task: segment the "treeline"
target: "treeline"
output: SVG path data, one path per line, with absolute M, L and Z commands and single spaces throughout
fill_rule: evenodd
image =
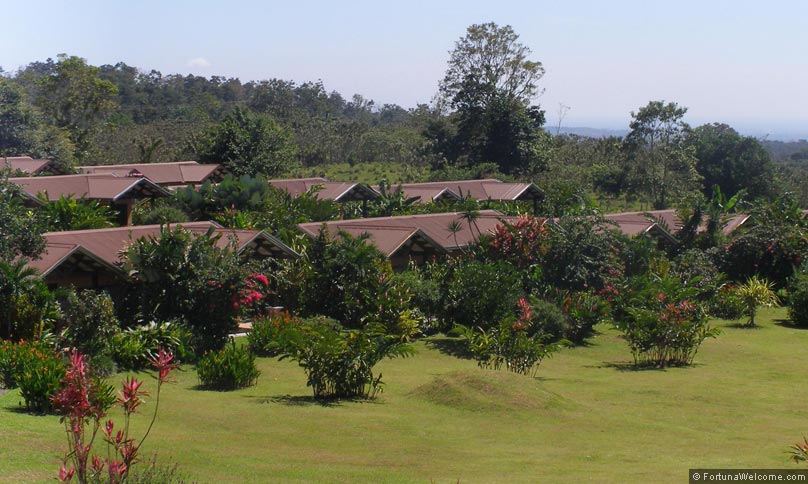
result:
M 595 139 L 570 135 L 553 136 L 544 129 L 545 112 L 533 102 L 544 70 L 510 27 L 485 24 L 471 26 L 451 53 L 445 78 L 440 81 L 435 103 L 408 109 L 392 104 L 379 105 L 357 93 L 348 100 L 336 91 L 329 91 L 321 81 L 300 83 L 278 79 L 243 82 L 237 78 L 169 74 L 122 64 L 93 66 L 77 56 L 61 55 L 0 76 L 0 156 L 25 154 L 53 159 L 65 165 L 165 162 L 186 159 L 225 164 L 235 175 L 285 176 L 300 168 L 342 163 L 394 163 L 425 168 L 411 171 L 428 180 L 491 177 L 531 180 L 542 186 L 550 199 L 558 199 L 560 212 L 597 203 L 608 209 L 668 208 L 688 205 L 711 196 L 715 186 L 729 196 L 744 190 L 747 198 L 772 199 L 786 189 L 808 204 L 808 178 L 803 173 L 800 150 L 781 155 L 794 163 L 778 169 L 765 145 L 755 138 L 743 136 L 728 125 L 715 123 L 692 128 L 682 121 L 687 109 L 673 102 L 653 101 L 633 112 L 628 136 Z M 504 62 L 513 68 L 505 72 L 495 64 Z

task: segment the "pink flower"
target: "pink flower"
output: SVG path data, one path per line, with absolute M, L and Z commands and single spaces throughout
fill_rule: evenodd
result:
M 168 378 L 172 370 L 176 368 L 177 364 L 173 362 L 174 356 L 171 350 L 167 351 L 159 346 L 157 354 L 152 357 L 150 361 L 153 367 L 158 371 L 160 382 L 168 381 Z
M 75 469 L 71 467 L 68 471 L 64 466 L 61 466 L 59 470 L 59 478 L 60 482 L 69 482 L 72 478 L 75 472 Z

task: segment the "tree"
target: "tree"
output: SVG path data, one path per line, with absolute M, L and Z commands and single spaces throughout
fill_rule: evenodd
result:
M 85 60 L 79 57 L 60 54 L 52 74 L 42 76 L 36 81 L 38 92 L 35 102 L 49 122 L 59 127 L 66 128 L 70 134 L 71 141 L 76 145 L 78 159 L 84 159 L 90 147 L 90 138 L 100 121 L 106 118 L 116 107 L 115 99 L 117 87 L 109 81 L 101 79 L 99 68 L 87 64 Z
M 26 153 L 30 147 L 32 132 L 35 128 L 35 121 L 33 112 L 24 101 L 24 91 L 20 86 L 5 78 L 0 77 L 0 156 L 13 156 Z
M 44 231 L 40 225 L 38 217 L 30 210 L 24 206 L 21 201 L 20 188 L 16 185 L 9 182 L 0 175 L 0 261 L 11 261 L 18 257 L 35 258 L 44 248 L 45 242 L 40 233 Z
M 545 73 L 541 63 L 527 59 L 531 52 L 530 48 L 518 42 L 519 37 L 510 26 L 499 27 L 495 22 L 482 24 L 475 24 L 468 27 L 466 36 L 456 42 L 454 50 L 450 52 L 447 72 L 440 84 L 440 96 L 455 108 L 464 96 L 472 97 L 477 105 L 485 107 L 498 96 L 502 96 L 509 101 L 516 101 L 526 106 L 538 92 L 537 83 Z
M 427 127 L 425 135 L 432 143 L 433 151 L 452 165 L 470 167 L 485 163 L 496 163 L 502 172 L 516 174 L 531 174 L 546 169 L 549 137 L 542 128 L 545 122 L 544 111 L 529 104 L 538 91 L 537 82 L 545 72 L 540 62 L 528 60 L 531 50 L 517 41 L 519 37 L 510 26 L 500 27 L 493 23 L 469 26 L 465 37 L 460 39 L 451 53 L 446 74 L 439 87 L 438 104 L 448 106 L 453 112 L 450 118 L 453 128 L 440 120 L 433 121 Z
M 731 127 L 725 124 L 713 123 L 696 127 L 688 136 L 688 144 L 693 146 L 699 174 L 704 178 L 705 196 L 709 196 L 715 186 L 719 186 L 723 193 L 732 194 L 745 189 L 750 198 L 772 198 L 775 193 L 774 168 L 770 155 L 760 142 L 755 138 L 742 136 Z
M 296 147 L 289 131 L 279 125 L 270 116 L 255 114 L 238 107 L 219 124 L 208 132 L 199 155 L 199 160 L 204 163 L 222 163 L 233 173 L 238 176 L 245 175 L 253 176 L 262 175 L 269 177 L 277 176 L 290 168 L 296 153 Z
M 633 164 L 633 180 L 635 189 L 649 198 L 655 209 L 663 209 L 668 207 L 674 199 L 681 201 L 700 193 L 701 179 L 696 170 L 693 148 L 685 144 L 690 128 L 682 119 L 688 109 L 671 102 L 653 101 L 635 113 L 631 113 L 633 120 L 630 124 L 631 132 L 627 135 L 626 142 L 629 155 L 629 162 Z

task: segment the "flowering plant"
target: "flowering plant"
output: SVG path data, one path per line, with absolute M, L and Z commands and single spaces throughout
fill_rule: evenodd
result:
M 133 464 L 137 462 L 140 448 L 148 436 L 156 418 L 162 384 L 170 381 L 170 373 L 177 366 L 173 361 L 173 354 L 160 348 L 151 359 L 152 366 L 157 370 L 157 388 L 154 412 L 146 433 L 138 440 L 130 435 L 130 418 L 144 402 L 143 397 L 149 393 L 141 389 L 143 382 L 134 377 L 127 377 L 123 382 L 116 401 L 124 411 L 124 425 L 118 429 L 110 418 L 101 423 L 116 400 L 112 386 L 94 376 L 86 362 L 85 356 L 78 352 L 72 352 L 63 387 L 52 398 L 53 405 L 62 417 L 68 441 L 68 449 L 58 475 L 59 482 L 71 482 L 74 476 L 80 484 L 91 482 L 105 482 L 111 484 L 122 484 L 126 482 Z M 107 447 L 103 457 L 93 453 L 93 445 L 100 430 Z

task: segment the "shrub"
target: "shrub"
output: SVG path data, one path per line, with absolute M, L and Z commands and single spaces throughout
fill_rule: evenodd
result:
M 607 284 L 598 294 L 588 291 L 555 290 L 550 292 L 552 297 L 565 316 L 565 323 L 562 334 L 564 338 L 576 344 L 582 343 L 584 339 L 592 335 L 594 326 L 608 317 L 609 313 L 609 304 L 606 297 L 614 296 L 618 290 Z
M 27 340 L 38 339 L 59 314 L 55 298 L 44 282 L 37 275 L 36 271 L 26 265 L 26 259 L 21 259 L 8 263 L 0 259 L 0 339 Z
M 231 343 L 220 350 L 207 353 L 201 357 L 197 363 L 197 370 L 200 384 L 203 388 L 226 391 L 254 386 L 260 373 L 255 364 L 255 356 L 244 348 L 236 345 L 231 339 Z
M 250 352 L 258 356 L 277 356 L 280 351 L 278 347 L 278 336 L 289 327 L 301 325 L 299 319 L 286 311 L 269 314 L 265 316 L 254 319 L 251 329 L 247 336 L 248 347 Z
M 57 200 L 48 202 L 46 197 L 39 196 L 44 203 L 40 210 L 40 214 L 45 222 L 48 231 L 61 231 L 95 229 L 113 227 L 116 214 L 114 210 L 96 200 L 77 199 L 72 195 L 62 196 Z
M 233 247 L 219 248 L 218 243 L 220 236 L 213 233 L 212 229 L 205 234 L 196 235 L 179 227 L 174 229 L 164 228 L 155 239 L 138 239 L 125 252 L 126 268 L 133 277 L 130 294 L 134 306 L 141 319 L 160 321 L 179 320 L 185 323 L 194 336 L 194 347 L 200 351 L 220 348 L 226 343 L 228 335 L 237 328 L 238 296 L 245 278 L 238 255 Z
M 65 375 L 66 367 L 64 359 L 50 348 L 42 344 L 21 342 L 15 346 L 13 360 L 10 366 L 13 380 L 18 388 L 28 410 L 43 413 L 49 413 L 54 409 L 50 399 L 61 387 L 61 381 Z
M 706 312 L 703 307 L 692 299 L 699 290 L 682 286 L 680 280 L 676 278 L 653 280 L 635 278 L 634 282 L 637 286 L 630 300 L 630 306 L 623 308 L 624 317 L 615 324 L 623 333 L 628 343 L 636 365 L 661 367 L 672 366 L 685 366 L 691 364 L 700 346 L 707 337 L 717 337 L 718 330 L 710 327 Z
M 536 335 L 545 337 L 549 341 L 557 341 L 563 338 L 568 326 L 568 317 L 558 306 L 552 302 L 541 299 L 536 299 L 531 301 L 532 311 L 531 323 L 529 329 L 531 335 Z
M 68 290 L 60 301 L 61 315 L 57 325 L 62 328 L 60 344 L 64 347 L 74 348 L 91 359 L 100 356 L 109 356 L 111 352 L 110 345 L 114 336 L 119 330 L 120 326 L 112 300 L 107 293 L 88 290 L 77 292 L 73 290 Z
M 488 330 L 480 328 L 470 329 L 459 326 L 461 334 L 465 339 L 471 352 L 481 368 L 487 368 L 498 370 L 504 367 L 510 371 L 525 375 L 535 376 L 541 361 L 559 348 L 557 344 L 547 344 L 546 336 L 535 334 L 530 336 L 530 329 L 533 319 L 530 305 L 523 297 L 518 303 L 520 310 L 519 316 L 506 318 L 497 326 Z
M 736 293 L 737 297 L 742 301 L 745 308 L 745 314 L 750 317 L 746 325 L 750 327 L 755 327 L 755 315 L 759 306 L 775 306 L 778 302 L 778 298 L 773 289 L 773 283 L 763 279 L 753 276 L 737 288 Z
M 385 334 L 381 327 L 372 325 L 360 331 L 342 331 L 337 324 L 320 321 L 309 321 L 299 327 L 292 326 L 282 333 L 280 342 L 282 359 L 288 358 L 298 362 L 307 374 L 307 386 L 311 387 L 315 398 L 374 398 L 382 389 L 381 374 L 373 375 L 373 367 L 384 358 L 405 357 L 413 353 L 412 348 L 401 341 L 400 337 Z
M 172 352 L 176 357 L 177 361 L 190 361 L 194 355 L 191 344 L 192 336 L 188 329 L 180 322 L 164 322 L 162 323 L 151 323 L 147 325 L 118 332 L 113 336 L 111 344 L 111 356 L 120 369 L 127 370 L 140 370 L 146 368 L 150 363 L 152 356 L 161 348 Z
M 463 326 L 489 328 L 509 315 L 521 292 L 520 276 L 513 266 L 504 262 L 487 263 L 473 260 L 455 262 L 442 282 L 442 294 L 443 304 L 441 317 L 445 320 Z
M 742 318 L 746 310 L 744 303 L 737 294 L 737 287 L 732 284 L 724 284 L 718 289 L 716 293 L 709 301 L 708 312 L 712 317 L 730 320 L 736 320 Z
M 808 274 L 804 273 L 798 273 L 789 280 L 789 305 L 788 312 L 789 318 L 794 325 L 803 327 L 808 326 Z

